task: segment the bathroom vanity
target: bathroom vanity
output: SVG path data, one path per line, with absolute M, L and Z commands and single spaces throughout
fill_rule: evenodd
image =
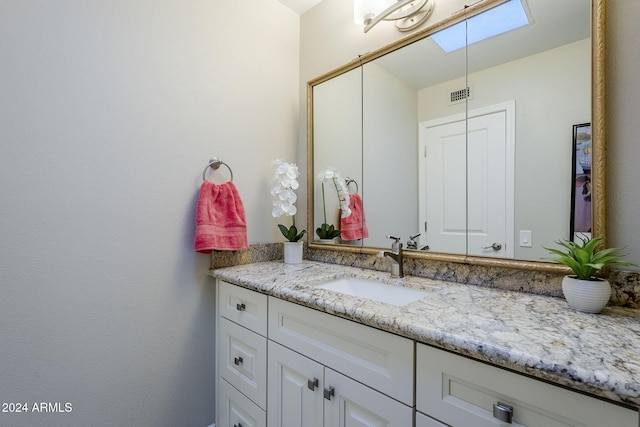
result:
M 640 426 L 640 354 L 640 316 L 635 310 L 608 308 L 599 316 L 572 311 L 562 299 L 408 277 L 390 280 L 388 273 L 307 261 L 297 266 L 270 261 L 211 271 L 217 281 L 218 301 L 217 426 L 414 426 L 418 427 L 451 426 Z M 416 299 L 391 304 L 359 296 L 321 287 L 339 278 L 355 278 L 383 283 L 401 294 L 404 288 L 422 292 Z

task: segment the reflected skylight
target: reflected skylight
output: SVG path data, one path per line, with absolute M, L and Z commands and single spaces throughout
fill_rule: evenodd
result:
M 465 23 L 464 21 L 433 34 L 431 38 L 447 53 L 463 48 L 467 44 L 469 45 L 495 36 L 529 24 L 529 20 L 521 0 L 511 0 L 507 2 L 486 11 L 467 20 L 467 36 L 465 39 Z

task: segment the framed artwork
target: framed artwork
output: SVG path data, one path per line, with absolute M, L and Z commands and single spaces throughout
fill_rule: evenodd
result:
M 573 126 L 573 146 L 571 196 L 571 207 L 570 230 L 571 240 L 576 241 L 576 234 L 590 236 L 592 226 L 591 209 L 591 176 L 592 154 L 591 123 L 584 123 Z

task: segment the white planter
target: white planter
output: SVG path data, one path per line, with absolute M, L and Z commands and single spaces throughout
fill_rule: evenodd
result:
M 318 242 L 324 244 L 335 244 L 335 239 L 319 239 Z
M 297 242 L 284 242 L 284 264 L 298 264 L 302 263 L 303 253 L 303 241 L 301 240 Z
M 579 311 L 590 313 L 599 313 L 608 302 L 611 296 L 611 287 L 609 282 L 603 279 L 589 280 L 580 280 L 572 276 L 565 276 L 562 281 L 562 288 L 565 298 L 570 306 Z

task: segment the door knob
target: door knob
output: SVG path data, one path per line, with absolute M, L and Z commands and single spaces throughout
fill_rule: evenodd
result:
M 314 379 L 308 379 L 308 383 L 307 384 L 308 388 L 312 391 L 314 391 L 317 386 L 318 388 L 319 382 L 320 381 L 316 378 L 312 378 Z
M 495 242 L 490 246 L 484 247 L 481 248 L 484 249 L 492 249 L 496 251 L 498 251 L 502 249 L 502 244 Z

